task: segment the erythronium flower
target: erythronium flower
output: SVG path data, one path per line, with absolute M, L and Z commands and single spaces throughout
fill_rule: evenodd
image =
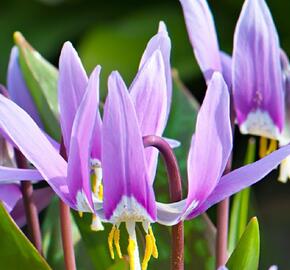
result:
M 241 132 L 247 134 L 248 133 L 273 139 L 277 139 L 283 130 L 284 126 L 284 100 L 285 94 L 283 88 L 282 73 L 280 59 L 280 48 L 278 35 L 270 12 L 264 0 L 246 0 L 243 6 L 236 28 L 234 38 L 233 61 L 233 71 L 232 75 L 233 81 L 233 93 L 237 119 Z
M 142 131 L 142 135 L 146 135 L 153 134 L 161 136 L 164 130 L 167 120 L 170 106 L 172 87 L 170 65 L 169 61 L 171 44 L 164 24 L 161 21 L 158 32 L 148 43 L 141 60 L 138 72 L 130 87 L 130 94 L 136 108 L 138 120 Z M 60 119 L 64 142 L 69 156 L 71 130 L 77 109 L 84 94 L 87 83 L 87 77 L 80 60 L 70 43 L 66 42 L 64 46 L 60 57 L 59 72 L 59 91 Z M 102 123 L 100 113 L 97 112 L 96 122 L 91 144 L 92 148 L 91 153 L 91 165 L 93 172 L 94 184 L 93 190 L 99 201 L 102 201 L 102 168 L 101 145 Z M 156 170 L 158 152 L 154 149 L 147 149 L 146 156 L 150 170 L 150 176 L 151 182 L 153 182 Z M 92 229 L 97 229 L 101 226 L 96 216 L 94 216 Z M 82 200 L 86 200 L 89 192 L 85 194 L 81 193 L 77 196 Z M 156 57 L 156 51 L 160 52 L 159 58 Z M 172 145 L 177 143 L 171 140 Z
M 221 71 L 228 85 L 232 90 L 237 120 L 239 126 L 242 133 L 261 136 L 260 145 L 260 156 L 262 157 L 276 149 L 276 140 L 280 140 L 280 146 L 289 143 L 288 129 L 287 125 L 288 117 L 287 106 L 288 102 L 287 85 L 289 86 L 289 66 L 287 57 L 284 53 L 280 53 L 279 40 L 275 26 L 269 10 L 264 0 L 246 0 L 236 27 L 234 39 L 233 62 L 229 56 L 219 52 L 216 32 L 212 16 L 208 6 L 206 0 L 181 0 L 186 23 L 191 42 L 194 49 L 195 55 L 207 81 L 210 78 L 213 71 Z M 289 162 L 283 161 L 281 171 L 280 180 L 286 181 L 290 167 Z M 271 138 L 270 145 L 267 146 L 267 138 Z M 281 66 L 281 62 L 284 71 L 282 75 Z M 284 111 L 286 107 L 286 116 Z
M 263 178 L 266 174 L 278 165 L 280 161 L 290 153 L 290 147 L 286 147 L 274 152 L 263 159 L 222 176 L 232 148 L 232 138 L 229 115 L 229 95 L 227 87 L 221 75 L 217 73 L 213 75 L 208 87 L 205 98 L 198 115 L 195 135 L 193 137 L 188 159 L 188 194 L 187 199 L 174 203 L 168 204 L 156 202 L 153 187 L 150 181 L 141 131 L 133 101 L 119 73 L 115 72 L 110 75 L 108 86 L 109 90 L 104 109 L 102 149 L 102 160 L 104 191 L 104 198 L 102 206 L 97 207 L 97 214 L 108 222 L 112 223 L 113 227 L 108 239 L 111 255 L 114 259 L 113 245 L 115 245 L 118 255 L 122 257 L 119 241 L 120 235 L 119 226 L 123 221 L 126 225 L 129 236 L 128 250 L 131 270 L 141 269 L 135 230 L 135 222 L 141 222 L 145 231 L 147 244 L 144 258 L 142 264 L 142 269 L 146 269 L 150 256 L 158 256 L 156 245 L 150 223 L 157 222 L 166 225 L 173 225 L 184 219 L 190 219 L 200 214 L 216 203 Z

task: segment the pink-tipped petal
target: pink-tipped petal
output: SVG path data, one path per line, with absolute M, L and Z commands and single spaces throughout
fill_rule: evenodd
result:
M 58 91 L 58 95 L 60 111 L 60 120 L 63 138 L 67 153 L 69 153 L 70 141 L 72 128 L 75 116 L 82 100 L 87 86 L 88 79 L 85 71 L 83 67 L 80 59 L 77 53 L 70 42 L 65 42 L 62 49 L 59 61 L 59 72 Z
M 220 73 L 215 72 L 208 86 L 204 100 L 197 117 L 196 129 L 189 152 L 187 167 L 188 173 L 188 195 L 186 209 L 195 206 L 197 201 L 199 204 L 203 202 L 215 187 L 224 170 L 232 148 L 232 135 L 230 122 L 229 103 L 229 96 L 228 89 Z
M 109 77 L 108 88 L 108 96 L 104 107 L 103 128 L 103 138 L 102 159 L 103 173 L 104 195 L 104 203 L 103 201 L 105 215 L 107 219 L 116 218 L 125 213 L 134 213 L 137 209 L 141 215 L 145 215 L 152 220 L 156 220 L 156 208 L 155 199 L 152 186 L 149 183 L 145 154 L 142 138 L 134 106 L 128 91 L 121 77 L 117 72 L 113 72 Z
M 142 136 L 153 135 L 161 136 L 164 130 L 166 123 L 166 110 L 167 104 L 166 83 L 166 79 L 162 55 L 160 50 L 156 50 L 140 70 L 130 88 L 130 94 L 135 107 L 136 112 Z M 145 151 L 149 174 L 150 181 L 151 185 L 154 181 L 156 171 L 158 155 L 158 150 L 151 148 L 145 149 Z
M 207 82 L 210 79 L 214 71 L 222 72 L 222 67 L 221 63 L 218 43 L 213 17 L 210 10 L 206 0 L 180 0 L 182 6 L 186 24 L 189 36 L 194 52 L 195 56 L 202 71 Z
M 172 80 L 170 60 L 171 44 L 170 38 L 169 38 L 167 30 L 165 23 L 162 20 L 159 24 L 159 26 L 158 33 L 150 39 L 144 52 L 142 58 L 140 62 L 139 69 L 140 70 L 156 50 L 160 50 L 163 60 L 166 78 L 166 82 L 167 98 L 166 119 L 168 119 L 169 114 L 170 110 L 172 94 Z
M 79 210 L 88 211 L 93 209 L 92 194 L 90 184 L 90 170 L 91 172 L 90 164 L 91 152 L 92 138 L 97 110 L 98 103 L 97 98 L 99 81 L 100 67 L 98 66 L 93 72 L 89 80 L 86 92 L 76 114 L 72 130 L 70 144 L 70 153 L 68 159 L 68 185 L 71 196 L 76 199 L 76 203 L 79 207 Z M 88 209 L 80 209 L 81 205 L 84 201 L 89 203 Z
M 233 94 L 235 105 L 237 119 L 241 132 L 272 138 L 277 138 L 283 128 L 284 122 L 284 94 L 282 84 L 282 77 L 280 61 L 280 49 L 278 35 L 270 12 L 264 0 L 246 0 L 243 6 L 236 28 L 234 38 L 233 61 Z

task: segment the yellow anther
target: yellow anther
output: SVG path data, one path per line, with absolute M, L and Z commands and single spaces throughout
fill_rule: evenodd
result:
M 112 259 L 116 258 L 114 256 L 113 244 L 114 236 L 116 228 L 117 227 L 113 226 L 111 232 L 109 233 L 108 240 L 108 244 L 111 257 Z
M 270 142 L 269 146 L 267 150 L 266 155 L 270 154 L 271 153 L 277 149 L 277 141 L 273 139 L 271 139 Z
M 83 216 L 83 212 L 82 211 L 78 211 L 78 213 L 81 219 Z
M 114 234 L 114 244 L 116 248 L 116 250 L 120 259 L 123 257 L 122 254 L 120 246 L 120 230 L 117 228 L 116 227 Z
M 158 257 L 158 250 L 156 244 L 156 240 L 153 233 L 151 226 L 149 226 L 149 235 L 151 236 L 152 240 L 153 249 L 152 250 L 152 255 L 156 260 Z
M 136 244 L 134 240 L 130 238 L 129 237 L 129 242 L 127 250 L 128 252 L 129 258 L 130 270 L 135 270 L 135 262 L 134 253 L 136 246 Z
M 260 143 L 259 154 L 260 158 L 262 158 L 271 153 L 277 149 L 277 141 L 274 139 L 270 139 L 270 142 L 268 146 L 268 142 L 267 138 L 263 137 L 260 137 Z
M 145 240 L 146 240 L 146 244 L 144 256 L 142 263 L 142 270 L 147 270 L 148 264 L 149 261 L 153 252 L 153 240 L 151 235 L 149 234 L 147 234 Z
M 99 200 L 103 200 L 103 186 L 101 183 L 99 186 L 98 192 L 98 196 Z
M 97 189 L 97 178 L 95 174 L 93 174 L 91 180 L 92 178 L 92 189 L 94 194 L 96 194 L 98 190 Z
M 260 158 L 262 158 L 266 156 L 267 150 L 267 138 L 264 137 L 260 137 L 259 153 Z

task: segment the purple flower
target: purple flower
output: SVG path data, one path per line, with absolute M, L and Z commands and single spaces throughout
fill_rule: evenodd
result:
M 248 133 L 265 137 L 277 139 L 282 131 L 284 126 L 284 96 L 280 58 L 280 48 L 278 35 L 270 12 L 264 0 L 246 0 L 243 6 L 236 28 L 234 38 L 233 61 L 233 93 L 236 111 L 237 120 L 242 133 Z
M 214 22 L 206 0 L 180 0 L 182 5 L 186 23 L 191 43 L 193 47 L 196 58 L 207 81 L 210 79 L 213 72 L 218 71 L 222 73 L 229 87 L 232 88 L 237 121 L 242 133 L 257 135 L 269 138 L 278 139 L 284 127 L 284 96 L 281 67 L 280 62 L 280 49 L 278 35 L 272 18 L 269 10 L 264 0 L 246 0 L 244 4 L 235 30 L 234 39 L 233 59 L 221 52 L 219 50 Z
M 131 269 L 140 269 L 139 257 L 135 231 L 135 223 L 141 222 L 147 237 L 153 244 L 152 253 L 156 246 L 150 223 L 158 222 L 165 225 L 173 225 L 184 219 L 190 219 L 204 212 L 212 205 L 260 180 L 290 153 L 290 147 L 283 148 L 252 164 L 238 169 L 226 175 L 222 176 L 232 148 L 232 138 L 229 115 L 229 95 L 227 87 L 221 75 L 215 72 L 209 83 L 205 98 L 198 115 L 195 134 L 189 151 L 188 162 L 188 194 L 186 199 L 179 202 L 168 204 L 156 202 L 153 187 L 150 182 L 143 144 L 141 131 L 138 122 L 137 113 L 129 93 L 119 74 L 115 72 L 109 77 L 109 91 L 105 105 L 103 123 L 103 141 L 102 160 L 104 191 L 104 199 L 103 204 L 97 207 L 97 214 L 106 221 L 113 224 L 113 228 L 109 236 L 109 245 L 112 257 L 114 257 L 113 246 L 114 242 L 118 254 L 122 257 L 118 241 L 114 241 L 114 237 L 119 237 L 119 225 L 123 222 L 125 223 L 129 234 L 129 250 Z

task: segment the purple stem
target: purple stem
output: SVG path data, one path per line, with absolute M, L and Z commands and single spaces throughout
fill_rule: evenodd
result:
M 29 181 L 21 181 L 21 189 L 22 193 L 25 212 L 27 224 L 28 226 L 29 238 L 33 244 L 39 252 L 39 253 L 43 255 L 42 250 L 42 246 L 41 233 L 39 221 L 37 208 L 33 199 L 33 186 L 31 182 Z M 24 169 L 28 168 L 26 159 L 18 149 L 15 149 L 15 155 L 16 161 L 18 168 Z
M 161 138 L 153 135 L 143 137 L 143 142 L 145 147 L 153 146 L 159 150 L 163 157 L 166 164 L 167 171 L 168 175 L 170 196 L 171 202 L 176 202 L 182 200 L 182 187 L 180 174 L 178 164 L 175 156 L 171 148 L 167 142 Z M 179 222 L 178 224 L 172 227 L 172 244 L 171 267 L 172 270 L 184 270 L 184 235 L 183 222 Z
M 76 270 L 76 266 L 74 250 L 72 235 L 72 230 L 70 216 L 70 209 L 68 205 L 66 205 L 60 198 L 60 205 L 59 203 L 60 213 L 61 233 L 65 264 L 65 269 L 68 270 Z M 67 160 L 67 157 L 66 150 L 62 139 L 60 149 L 60 153 L 65 160 Z

